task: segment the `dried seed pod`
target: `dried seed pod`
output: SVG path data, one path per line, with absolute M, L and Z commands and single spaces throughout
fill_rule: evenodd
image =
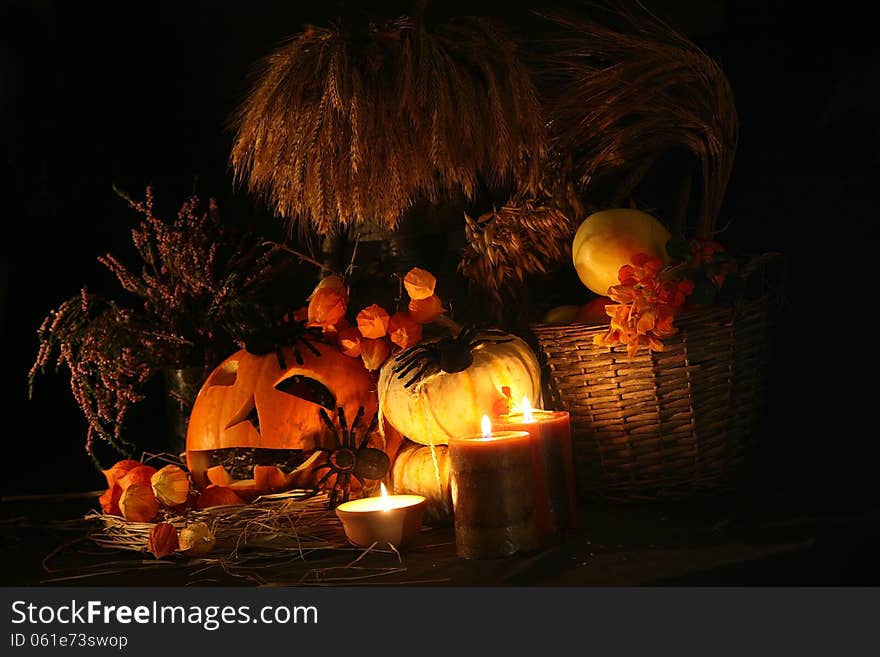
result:
M 156 470 L 154 467 L 146 465 L 139 465 L 130 470 L 117 481 L 124 492 L 130 486 L 137 484 L 145 484 L 149 486 L 151 483 L 151 479 Z
M 163 522 L 155 525 L 151 530 L 148 539 L 148 550 L 158 559 L 163 558 L 171 554 L 179 548 L 178 530 L 170 523 Z
M 119 500 L 119 508 L 124 518 L 129 521 L 140 522 L 151 522 L 155 517 L 159 508 L 159 502 L 156 498 L 149 483 L 135 483 L 124 489 Z
M 411 318 L 422 324 L 433 322 L 441 316 L 444 312 L 441 300 L 436 294 L 434 294 L 424 299 L 414 299 L 409 302 L 409 313 Z
M 202 509 L 218 506 L 243 505 L 247 503 L 238 494 L 228 487 L 211 484 L 202 491 L 197 501 L 197 508 Z
M 119 507 L 119 502 L 122 492 L 122 490 L 118 483 L 115 483 L 103 493 L 99 499 L 99 503 L 104 513 L 110 515 L 121 515 L 121 511 Z
M 151 476 L 151 486 L 154 494 L 161 503 L 167 506 L 176 506 L 187 502 L 190 490 L 190 484 L 188 474 L 178 466 L 169 463 Z
M 436 276 L 425 270 L 414 266 L 404 277 L 403 282 L 406 290 L 412 299 L 418 300 L 427 298 L 434 294 L 436 283 Z
M 361 357 L 366 368 L 372 371 L 378 370 L 387 359 L 390 354 L 390 347 L 388 342 L 385 338 L 374 339 L 364 338 L 361 342 Z
M 359 330 L 354 327 L 348 327 L 339 331 L 338 336 L 338 345 L 343 354 L 352 357 L 357 357 L 361 355 L 361 343 L 362 337 Z
M 186 554 L 192 556 L 202 556 L 211 552 L 216 544 L 216 537 L 206 523 L 202 522 L 198 522 L 181 529 L 179 537 L 180 550 Z
M 319 289 L 334 289 L 339 291 L 343 296 L 343 298 L 347 298 L 346 286 L 344 280 L 340 275 L 332 275 L 326 276 L 320 280 L 309 297 L 309 301 Z
M 409 312 L 397 312 L 390 318 L 388 326 L 388 333 L 391 341 L 402 349 L 406 349 L 420 342 L 423 332 L 422 325 L 410 316 Z
M 357 318 L 357 323 L 359 331 L 364 338 L 373 339 L 383 338 L 386 334 L 389 321 L 389 315 L 387 311 L 377 304 L 373 304 L 359 311 Z
M 342 288 L 323 287 L 316 290 L 309 301 L 308 312 L 308 326 L 313 327 L 327 327 L 335 325 L 344 318 L 347 307 L 347 296 Z
M 102 471 L 107 480 L 108 488 L 113 488 L 114 484 L 118 483 L 128 472 L 135 468 L 143 465 L 141 462 L 130 459 L 125 459 L 117 462 L 110 468 Z

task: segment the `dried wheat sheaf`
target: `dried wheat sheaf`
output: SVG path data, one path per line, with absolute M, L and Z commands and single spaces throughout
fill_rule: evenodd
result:
M 464 17 L 428 28 L 419 20 L 405 18 L 364 26 L 311 27 L 266 58 L 257 69 L 255 84 L 232 120 L 236 134 L 230 160 L 237 181 L 268 202 L 273 211 L 290 222 L 326 234 L 350 225 L 394 229 L 412 203 L 422 199 L 434 203 L 457 195 L 473 198 L 482 184 L 498 188 L 529 189 L 535 185 L 545 151 L 545 132 L 541 108 L 531 76 L 519 59 L 515 42 L 488 18 Z
M 548 198 L 544 200 L 516 196 L 501 207 L 475 218 L 465 215 L 465 227 L 466 245 L 460 258 L 459 271 L 486 291 L 496 309 L 505 302 L 505 291 L 509 294 L 525 282 L 530 275 L 541 275 L 549 273 L 561 262 L 569 260 L 571 256 L 571 243 L 577 224 Z
M 546 108 L 553 125 L 552 142 L 555 148 L 572 155 L 572 174 L 587 202 L 602 189 L 614 188 L 613 199 L 622 203 L 663 154 L 678 149 L 691 153 L 700 164 L 701 204 L 696 214 L 695 233 L 705 237 L 716 223 L 733 165 L 737 139 L 738 121 L 731 87 L 722 70 L 709 55 L 685 37 L 640 6 L 628 10 L 615 3 L 605 3 L 601 20 L 573 14 L 544 14 L 555 28 L 542 46 L 541 75 L 551 92 L 546 97 Z

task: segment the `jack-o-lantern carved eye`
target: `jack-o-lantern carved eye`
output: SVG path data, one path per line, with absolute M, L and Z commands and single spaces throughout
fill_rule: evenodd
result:
M 325 385 L 314 379 L 301 374 L 297 374 L 280 381 L 275 385 L 275 389 L 281 392 L 300 398 L 318 405 L 335 412 L 337 406 L 336 401 L 336 397 Z
M 259 433 L 259 417 L 257 411 L 254 397 L 251 395 L 238 411 L 231 417 L 225 428 L 229 429 L 243 422 L 250 422 L 254 428 Z
M 211 375 L 206 383 L 206 387 L 212 387 L 216 386 L 225 387 L 231 387 L 235 385 L 238 377 L 239 360 L 230 360 L 221 364 Z M 226 424 L 225 429 L 229 429 L 234 426 L 246 421 L 251 423 L 254 428 L 259 432 L 259 420 L 253 395 L 251 395 L 238 411 L 234 414 Z
M 223 363 L 212 373 L 205 386 L 232 386 L 236 383 L 239 365 L 239 361 L 235 360 L 230 360 Z

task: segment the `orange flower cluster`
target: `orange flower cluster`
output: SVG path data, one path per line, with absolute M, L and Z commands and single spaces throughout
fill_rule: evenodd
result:
M 351 357 L 360 357 L 368 370 L 378 370 L 393 351 L 409 348 L 422 340 L 423 325 L 437 320 L 445 311 L 441 300 L 435 293 L 436 277 L 425 269 L 413 268 L 401 279 L 410 301 L 406 309 L 391 313 L 376 303 L 359 310 L 352 326 L 347 319 L 349 296 L 344 280 L 338 274 L 323 278 L 309 298 L 308 307 L 300 310 L 298 316 L 307 317 L 307 327 L 321 328 L 325 337 L 336 343 L 344 354 Z
M 678 329 L 673 325 L 674 316 L 695 288 L 692 280 L 668 275 L 661 260 L 640 252 L 631 259 L 632 264 L 621 266 L 618 275 L 620 284 L 609 288 L 608 296 L 619 303 L 606 305 L 606 311 L 611 319 L 608 332 L 594 337 L 594 344 L 611 347 L 626 344 L 628 356 L 633 357 L 643 345 L 652 351 L 664 351 L 663 340 L 675 335 Z

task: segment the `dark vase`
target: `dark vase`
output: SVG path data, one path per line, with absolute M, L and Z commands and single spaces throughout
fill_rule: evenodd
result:
M 168 452 L 174 455 L 181 455 L 185 452 L 187 427 L 194 401 L 204 381 L 205 371 L 203 367 L 187 367 L 183 368 L 168 368 L 162 371 L 166 394 L 165 405 L 167 419 L 168 445 Z

